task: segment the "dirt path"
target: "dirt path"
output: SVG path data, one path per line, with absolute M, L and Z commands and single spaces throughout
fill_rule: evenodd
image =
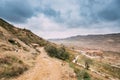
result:
M 35 66 L 26 72 L 22 75 L 15 79 L 11 79 L 14 80 L 77 80 L 72 76 L 75 75 L 73 71 L 66 62 L 65 65 L 61 65 L 63 62 L 59 60 L 54 58 L 50 58 L 45 51 L 44 48 L 39 48 L 39 49 L 41 52 L 41 54 L 37 57 Z

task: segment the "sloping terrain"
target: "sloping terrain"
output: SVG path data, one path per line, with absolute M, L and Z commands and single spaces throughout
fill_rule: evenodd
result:
M 57 44 L 61 44 L 67 47 L 76 52 L 78 52 L 79 53 L 75 56 L 77 56 L 74 60 L 73 62 L 79 67 L 80 67 L 79 69 L 81 70 L 81 66 L 83 70 L 84 69 L 87 67 L 91 67 L 87 71 L 91 76 L 92 80 L 119 80 L 120 78 L 120 73 L 119 75 L 120 69 L 120 33 L 116 33 L 116 34 L 97 35 L 80 36 L 76 36 L 68 38 L 62 39 L 57 39 L 49 40 L 56 43 Z M 85 67 L 85 66 L 86 63 L 90 65 Z M 95 75 L 97 75 L 100 77 L 95 77 Z M 78 56 L 79 56 L 81 57 L 78 58 Z M 79 72 L 78 73 L 79 75 Z
M 69 67 L 68 63 L 64 62 L 54 58 L 50 58 L 45 51 L 44 48 L 39 48 L 39 49 L 41 52 L 41 54 L 37 57 L 35 66 L 29 71 L 28 71 L 19 77 L 15 79 L 12 80 L 76 80 L 74 76 L 73 78 L 72 75 L 75 75 L 72 69 L 70 68 Z M 65 65 L 62 65 L 63 64 Z
M 56 59 L 50 58 L 44 50 L 44 46 L 50 43 L 42 38 L 41 38 L 34 34 L 29 30 L 25 29 L 17 28 L 3 20 L 4 19 L 0 19 L 0 80 L 20 80 L 76 80 L 75 77 L 69 77 L 75 74 L 71 68 L 70 69 L 67 63 L 65 64 L 67 65 L 63 66 L 61 65 L 63 61 Z
M 20 40 L 25 43 L 25 44 L 30 45 L 33 43 L 40 44 L 38 45 L 43 46 L 44 45 L 48 42 L 34 34 L 29 30 L 25 29 L 17 28 L 12 25 L 1 19 L 0 20 L 0 25 L 1 29 L 0 33 L 1 37 L 3 40 L 7 40 L 12 38 L 16 38 Z
M 36 48 L 36 46 L 43 46 L 47 44 L 48 42 L 32 33 L 31 31 L 24 29 L 17 28 L 3 20 L 4 19 L 0 19 L 0 79 L 4 79 L 3 80 L 7 78 L 7 79 L 13 77 L 18 76 L 27 70 L 32 66 L 34 66 L 34 61 L 37 55 L 41 54 L 40 53 Z

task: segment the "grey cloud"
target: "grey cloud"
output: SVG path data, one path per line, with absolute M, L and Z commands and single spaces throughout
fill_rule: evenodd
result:
M 70 28 L 81 27 L 89 27 L 89 25 L 100 23 L 104 21 L 120 21 L 120 0 L 75 0 L 73 4 L 73 1 L 71 0 L 66 1 L 62 0 L 58 1 L 54 0 L 48 1 L 50 0 L 36 0 L 36 3 L 31 3 L 34 1 L 30 0 L 1 0 L 0 5 L 0 17 L 4 18 L 12 22 L 18 23 L 22 23 L 29 19 L 37 14 L 43 14 L 50 19 L 54 20 L 57 23 L 65 24 L 65 26 Z M 36 7 L 32 5 L 37 5 Z M 56 4 L 60 4 L 61 5 L 56 5 Z M 61 8 L 62 6 L 62 10 Z M 64 6 L 66 7 L 63 7 Z
M 32 30 L 33 31 L 37 34 L 40 32 L 41 32 L 46 35 L 42 36 L 44 37 L 45 36 L 50 37 L 46 34 L 53 32 L 52 34 L 54 37 L 55 33 L 54 35 L 53 33 L 58 32 L 62 33 L 63 32 L 67 33 L 68 34 L 69 36 L 69 33 L 74 34 L 74 33 L 75 32 L 79 33 L 79 34 L 83 32 L 83 33 L 88 34 L 93 33 L 95 30 L 95 33 L 99 32 L 101 33 L 116 32 L 120 32 L 120 22 L 120 0 L 34 0 L 35 1 L 33 4 L 33 0 L 3 0 L 0 3 L 0 17 L 2 17 L 12 22 L 19 22 L 20 24 L 26 21 L 26 20 L 29 21 L 23 24 L 25 26 L 22 26 Z M 55 30 L 59 30 L 54 32 L 53 31 Z M 68 33 L 65 31 L 69 31 Z M 49 33 L 45 33 L 45 31 L 47 32 Z M 72 31 L 74 30 L 74 32 Z M 35 16 L 36 15 L 38 16 Z
M 0 3 L 0 17 L 1 17 L 9 21 L 16 23 L 23 23 L 28 19 L 40 13 L 44 14 L 45 15 L 50 18 L 53 18 L 54 16 L 54 20 L 56 17 L 56 21 L 57 19 L 60 15 L 60 12 L 53 9 L 49 7 L 44 6 L 46 7 L 41 6 L 41 0 L 36 0 L 36 3 L 32 3 L 34 2 L 30 0 L 21 1 L 23 0 L 2 0 Z M 33 6 L 36 5 L 38 6 Z
M 68 23 L 69 27 L 71 25 L 73 25 L 73 27 L 81 27 L 81 26 L 85 27 L 89 27 L 89 25 L 95 24 L 103 22 L 103 21 L 107 23 L 107 22 L 116 21 L 116 25 L 117 23 L 119 26 L 120 18 L 120 0 L 78 0 L 78 3 L 80 7 L 79 12 L 80 15 L 78 15 L 82 17 L 82 21 L 81 19 L 79 20 L 72 21 L 72 19 L 70 23 Z
M 99 13 L 99 15 L 103 20 L 110 21 L 120 21 L 120 0 L 112 0 L 114 1 L 110 4 Z
M 47 16 L 50 17 L 56 17 L 60 16 L 60 12 L 58 11 L 53 10 L 55 9 L 49 8 L 44 8 L 46 9 L 42 9 L 41 12 L 42 13 Z
M 17 23 L 22 23 L 26 21 L 26 19 L 27 19 L 33 16 L 34 14 L 34 10 L 28 1 L 29 0 L 20 1 L 22 0 L 2 0 L 0 3 L 0 17 L 1 17 L 8 20 L 9 21 Z

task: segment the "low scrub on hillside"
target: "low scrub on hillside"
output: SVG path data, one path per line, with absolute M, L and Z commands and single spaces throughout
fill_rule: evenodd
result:
M 45 49 L 49 56 L 58 58 L 64 60 L 70 59 L 69 58 L 69 54 L 65 49 L 64 47 L 56 48 L 56 47 L 51 45 L 47 45 L 46 47 L 45 45 Z
M 70 62 L 69 65 L 70 67 L 74 69 L 74 71 L 76 74 L 77 80 L 91 80 L 91 76 L 90 75 L 87 71 L 86 69 L 82 69 L 74 64 Z
M 77 76 L 78 80 L 91 80 L 90 75 L 86 72 L 88 71 L 82 70 L 75 68 L 74 70 Z
M 120 79 L 120 68 L 118 67 L 112 66 L 108 64 L 102 63 L 104 64 L 98 65 L 101 67 L 101 71 L 106 73 L 112 75 L 112 76 Z
M 28 69 L 28 66 L 23 63 L 23 61 L 18 59 L 17 57 L 13 56 L 4 56 L 6 57 L 1 57 L 0 60 L 0 79 L 3 78 L 8 78 L 17 76 L 21 74 Z

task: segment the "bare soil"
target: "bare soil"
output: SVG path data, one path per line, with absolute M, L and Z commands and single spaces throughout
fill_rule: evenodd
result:
M 33 67 L 22 75 L 16 78 L 12 79 L 13 80 L 76 80 L 75 74 L 73 70 L 73 69 L 70 68 L 68 63 L 62 61 L 54 58 L 49 57 L 45 51 L 43 47 L 38 49 L 41 51 L 41 54 L 37 57 L 35 66 Z

